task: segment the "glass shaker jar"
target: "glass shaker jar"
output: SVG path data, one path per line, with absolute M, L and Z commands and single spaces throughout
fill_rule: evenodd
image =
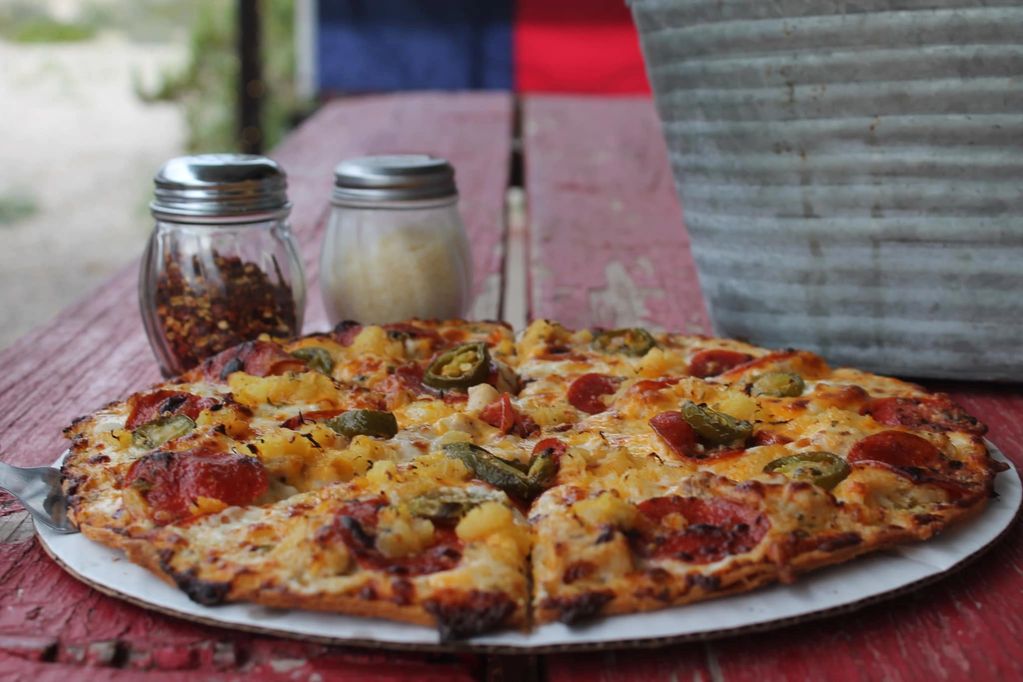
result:
M 171 376 L 192 368 L 203 359 L 239 343 L 265 334 L 275 337 L 293 337 L 301 329 L 305 303 L 304 275 L 287 220 L 290 209 L 285 172 L 273 161 L 257 155 L 211 154 L 176 158 L 167 162 L 154 177 L 155 197 L 150 207 L 156 223 L 141 263 L 139 286 L 141 313 L 147 335 L 164 376 Z
M 454 169 L 447 160 L 425 155 L 368 156 L 344 161 L 335 168 L 335 185 L 332 196 L 332 210 L 321 253 L 320 280 L 326 311 L 332 325 L 344 320 L 378 324 L 409 319 L 449 319 L 464 316 L 470 301 L 472 268 L 467 237 L 458 211 Z

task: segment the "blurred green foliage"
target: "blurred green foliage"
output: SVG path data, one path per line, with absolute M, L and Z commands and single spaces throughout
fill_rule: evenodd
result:
M 188 127 L 187 147 L 192 152 L 233 151 L 239 148 L 236 131 L 237 82 L 239 70 L 236 42 L 236 3 L 228 0 L 214 0 L 197 4 L 192 18 L 187 65 L 181 71 L 165 73 L 156 87 L 148 91 L 136 81 L 136 91 L 144 101 L 176 101 L 182 103 Z M 261 0 L 262 33 L 261 50 L 265 88 L 262 113 L 264 148 L 271 149 L 291 127 L 297 114 L 308 108 L 310 103 L 298 100 L 295 90 L 294 0 Z
M 96 33 L 96 26 L 86 21 L 62 21 L 50 16 L 41 4 L 25 0 L 1 0 L 0 5 L 0 38 L 17 43 L 39 43 L 78 42 L 92 39 Z
M 36 202 L 31 196 L 18 194 L 20 195 L 0 195 L 0 227 L 12 225 L 30 217 L 38 212 L 39 208 Z
M 84 24 L 63 22 L 44 17 L 36 17 L 18 22 L 8 30 L 3 31 L 4 38 L 19 43 L 33 43 L 78 42 L 93 39 L 96 30 L 91 26 Z

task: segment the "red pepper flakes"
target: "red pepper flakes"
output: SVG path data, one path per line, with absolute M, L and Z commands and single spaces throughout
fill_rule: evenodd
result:
M 267 334 L 273 337 L 290 337 L 297 333 L 296 304 L 291 286 L 282 275 L 277 260 L 273 259 L 276 282 L 255 263 L 244 261 L 237 256 L 224 256 L 212 251 L 213 269 L 194 254 L 189 261 L 179 262 L 170 253 L 165 256 L 165 266 L 157 280 L 155 297 L 157 318 L 169 348 L 184 370 L 190 369 L 206 358 L 241 343 Z

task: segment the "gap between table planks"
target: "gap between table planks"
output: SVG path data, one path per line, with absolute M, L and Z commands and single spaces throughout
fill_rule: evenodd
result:
M 0 679 L 181 679 L 181 671 L 219 679 L 290 680 L 417 679 L 450 682 L 500 674 L 481 657 L 391 653 L 312 645 L 200 626 L 143 610 L 96 593 L 62 572 L 24 531 L 30 526 L 8 499 L 0 500 L 0 518 L 14 518 L 0 546 Z M 327 326 L 316 283 L 318 250 L 328 212 L 333 167 L 341 158 L 374 153 L 429 152 L 452 160 L 458 170 L 461 207 L 473 247 L 476 292 L 472 316 L 496 319 L 500 315 L 505 201 L 511 152 L 513 102 L 507 93 L 413 94 L 332 100 L 288 138 L 272 155 L 288 171 L 293 224 L 311 284 L 306 330 L 319 330 Z M 137 313 L 136 264 L 130 264 L 97 290 L 0 354 L 0 452 L 5 460 L 20 465 L 47 465 L 66 447 L 59 432 L 76 416 L 160 380 Z
M 574 326 L 646 324 L 691 332 L 710 331 L 672 183 L 666 152 L 650 100 L 536 96 L 525 99 L 522 114 L 532 293 L 530 299 L 532 316 L 556 318 Z M 1018 523 L 997 547 L 966 569 L 931 587 L 854 613 L 770 632 L 660 649 L 550 656 L 545 660 L 550 681 L 559 682 L 593 679 L 644 682 L 651 679 L 757 681 L 768 679 L 913 680 L 1023 678 L 1023 531 Z M 990 425 L 989 436 L 1018 467 L 1023 463 L 1023 400 L 1018 387 L 987 384 L 929 384 L 947 392 Z M 594 229 L 611 221 L 614 228 Z M 755 245 L 735 245 L 751 252 Z

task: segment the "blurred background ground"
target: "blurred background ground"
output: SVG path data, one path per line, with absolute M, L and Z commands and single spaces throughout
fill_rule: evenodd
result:
M 233 28 L 235 4 L 232 0 L 0 0 L 0 207 L 0 349 L 76 300 L 140 254 L 152 224 L 148 212 L 152 174 L 165 160 L 190 150 L 220 151 L 233 148 L 236 63 Z M 264 2 L 264 10 L 284 15 L 267 30 L 285 34 L 268 36 L 281 48 L 265 56 L 268 79 L 293 68 L 292 0 Z M 268 144 L 283 135 L 290 101 L 290 77 L 265 112 Z
M 150 227 L 146 205 L 153 170 L 167 158 L 183 151 L 186 138 L 185 121 L 178 105 L 171 103 L 145 103 L 135 94 L 134 83 L 157 83 L 164 72 L 181 68 L 187 57 L 187 32 L 182 25 L 167 24 L 165 33 L 138 32 L 125 25 L 97 28 L 95 18 L 84 15 L 85 3 L 37 3 L 45 12 L 12 17 L 13 3 L 3 2 L 7 15 L 0 38 L 0 127 L 4 132 L 0 148 L 0 287 L 4 324 L 0 326 L 0 347 L 4 347 L 33 326 L 46 320 L 140 253 Z

